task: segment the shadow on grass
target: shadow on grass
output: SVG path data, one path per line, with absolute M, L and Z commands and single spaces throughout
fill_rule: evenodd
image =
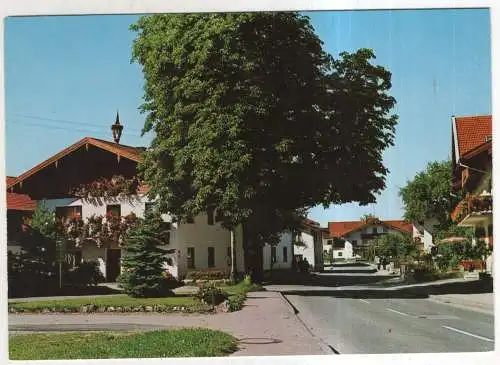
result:
M 321 290 L 299 291 L 290 290 L 282 293 L 286 295 L 311 296 L 327 296 L 339 298 L 370 299 L 403 298 L 427 298 L 431 295 L 450 294 L 468 294 L 493 293 L 493 280 L 476 280 L 473 281 L 449 283 L 445 283 L 415 287 L 409 287 L 397 289 L 362 289 L 358 290 L 354 289 L 338 290 Z
M 105 286 L 66 286 L 60 289 L 59 288 L 50 290 L 41 290 L 34 293 L 9 293 L 9 298 L 20 298 L 18 299 L 29 297 L 41 297 L 66 296 L 78 296 L 101 295 L 122 294 L 124 291 L 115 289 Z

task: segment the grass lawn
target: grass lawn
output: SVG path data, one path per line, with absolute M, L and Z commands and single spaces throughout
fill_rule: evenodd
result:
M 47 309 L 58 312 L 66 311 L 77 312 L 83 305 L 94 305 L 98 307 L 130 308 L 152 306 L 150 307 L 162 306 L 164 311 L 170 311 L 175 307 L 179 308 L 184 307 L 186 312 L 207 312 L 211 307 L 202 303 L 192 295 L 178 295 L 170 297 L 154 298 L 133 298 L 123 294 L 116 295 L 94 296 L 84 296 L 76 298 L 66 299 L 42 299 L 34 301 L 23 301 L 23 299 L 18 299 L 9 301 L 8 306 L 18 312 L 35 312 Z M 250 284 L 243 282 L 233 285 L 222 284 L 218 286 L 230 296 L 240 295 L 244 297 L 247 292 L 263 290 L 261 286 L 257 284 Z
M 18 300 L 9 302 L 9 308 L 13 308 L 17 310 L 34 311 L 46 308 L 55 308 L 57 312 L 66 308 L 73 309 L 78 309 L 84 305 L 94 304 L 99 307 L 123 307 L 150 306 L 161 305 L 169 308 L 178 306 L 193 309 L 204 309 L 205 306 L 200 303 L 197 299 L 191 296 L 177 296 L 157 298 L 134 298 L 124 295 L 95 296 L 87 296 L 78 298 L 49 300 L 27 301 Z
M 75 332 L 43 334 L 15 335 L 9 338 L 9 356 L 11 360 L 86 359 L 135 358 L 184 357 L 206 357 L 225 356 L 237 350 L 236 341 L 231 335 L 223 332 L 204 329 L 183 329 L 179 330 L 156 331 L 139 333 L 135 332 Z

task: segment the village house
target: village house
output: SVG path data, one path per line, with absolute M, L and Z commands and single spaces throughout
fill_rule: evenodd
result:
M 452 117 L 452 135 L 453 193 L 458 194 L 461 190 L 464 197 L 455 208 L 451 215 L 452 220 L 460 226 L 465 227 L 473 227 L 475 231 L 475 238 L 474 243 L 481 239 L 493 249 L 493 207 L 492 184 L 492 115 L 481 116 Z M 493 258 L 491 254 L 486 261 L 486 270 L 491 273 L 493 264 Z
M 364 220 L 354 221 L 328 222 L 328 232 L 324 237 L 325 244 L 325 250 L 327 246 L 333 250 L 333 260 L 348 260 L 356 258 L 364 258 L 368 256 L 369 250 L 378 236 L 390 233 L 399 233 L 414 234 L 413 225 L 403 220 L 380 220 L 376 218 L 371 218 Z
M 27 212 L 32 213 L 37 206 L 55 212 L 57 220 L 69 237 L 63 240 L 66 260 L 70 265 L 77 266 L 81 261 L 96 260 L 107 282 L 115 282 L 121 271 L 122 241 L 123 233 L 135 219 L 144 217 L 146 211 L 154 206 L 154 202 L 148 196 L 148 187 L 137 180 L 136 173 L 137 164 L 141 161 L 144 148 L 128 146 L 119 143 L 120 135 L 114 131 L 114 142 L 87 137 L 64 149 L 16 178 L 8 178 L 8 219 L 13 243 L 15 240 L 15 229 L 19 229 Z M 217 211 L 195 216 L 187 223 L 175 222 L 174 217 L 164 213 L 163 218 L 169 231 L 164 248 L 168 250 L 165 267 L 173 276 L 180 279 L 185 278 L 189 271 L 208 270 L 225 270 L 228 274 L 231 266 L 230 232 L 222 227 L 217 218 Z M 294 256 L 293 233 L 283 232 L 279 245 L 272 247 L 267 245 L 262 249 L 264 269 L 279 268 L 291 268 Z M 299 233 L 300 239 L 308 244 L 297 249 L 315 268 L 322 268 L 321 250 L 316 232 L 316 226 L 307 219 Z M 243 230 L 241 226 L 235 229 L 235 272 L 245 272 L 245 256 L 243 246 Z M 122 128 L 118 115 L 114 126 L 120 133 Z M 19 252 L 19 246 L 12 245 L 12 251 Z M 315 254 L 315 246 L 319 248 Z
M 119 136 L 115 137 L 115 143 L 90 137 L 84 138 L 63 150 L 19 176 L 8 181 L 8 197 L 28 197 L 32 199 L 31 210 L 36 205 L 55 212 L 59 223 L 65 225 L 65 229 L 73 239 L 66 240 L 66 257 L 73 257 L 68 260 L 77 266 L 82 260 L 97 260 L 107 282 L 114 282 L 121 271 L 121 235 L 135 217 L 144 217 L 145 211 L 152 208 L 154 203 L 147 197 L 148 187 L 140 183 L 136 177 L 136 168 L 144 148 L 119 144 Z M 165 265 L 166 269 L 176 278 L 183 278 L 189 270 L 216 269 L 229 270 L 231 264 L 229 246 L 231 234 L 217 222 L 214 214 L 204 214 L 193 218 L 189 223 L 175 223 L 171 216 L 163 215 L 164 219 L 169 226 L 170 234 L 166 237 L 165 248 L 169 250 Z M 241 230 L 237 230 L 235 251 L 236 271 L 244 272 L 244 263 L 241 234 Z M 9 226 L 18 227 L 20 214 L 9 206 Z M 116 125 L 121 126 L 117 115 Z

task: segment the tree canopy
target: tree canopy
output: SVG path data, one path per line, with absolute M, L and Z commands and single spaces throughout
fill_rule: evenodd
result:
M 184 15 L 172 14 L 141 17 L 131 28 L 137 34 L 133 44 L 132 60 L 142 66 L 145 82 L 142 109 L 146 116 L 143 132 L 154 131 L 155 135 L 140 167 L 152 197 L 158 198 L 160 211 L 169 211 L 181 220 L 209 210 L 216 210 L 223 225 L 230 228 L 244 222 L 262 240 L 277 239 L 276 233 L 294 222 L 292 212 L 302 214 L 310 207 L 350 202 L 373 203 L 384 188 L 388 171 L 382 162 L 382 152 L 393 143 L 397 116 L 390 113 L 396 101 L 389 93 L 391 86 L 391 73 L 382 66 L 373 65 L 374 53 L 368 49 L 361 49 L 353 53 L 342 52 L 337 59 L 326 53 L 308 18 L 297 13 L 258 13 L 197 14 Z
M 375 250 L 377 255 L 387 258 L 391 257 L 397 260 L 404 260 L 412 258 L 416 258 L 418 255 L 418 249 L 415 244 L 410 234 L 402 233 L 387 233 L 389 234 L 382 235 L 377 238 L 375 244 Z
M 450 213 L 458 201 L 458 198 L 452 196 L 451 186 L 452 182 L 452 168 L 450 160 L 439 162 L 430 162 L 424 171 L 419 172 L 412 180 L 407 182 L 406 186 L 400 189 L 400 195 L 403 201 L 405 213 L 404 218 L 410 221 L 423 221 L 427 219 L 437 219 L 442 227 L 448 227 L 451 224 Z

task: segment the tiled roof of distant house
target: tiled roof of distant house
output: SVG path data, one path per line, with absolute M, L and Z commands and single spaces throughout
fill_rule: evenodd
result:
M 355 221 L 333 222 L 328 222 L 328 228 L 330 236 L 335 237 L 342 237 L 346 235 L 359 230 L 366 226 L 374 224 L 380 224 L 399 231 L 410 233 L 412 233 L 412 225 L 406 221 L 402 220 L 388 220 L 382 221 L 382 220 L 377 223 L 373 221 Z
M 459 158 L 463 158 L 464 156 L 477 149 L 481 148 L 484 144 L 491 143 L 492 131 L 492 115 L 486 115 L 484 116 L 474 116 L 456 117 L 454 118 L 455 122 L 454 134 L 455 144 L 458 154 L 457 154 Z
M 8 179 L 7 187 L 9 187 L 23 181 L 23 180 L 55 162 L 67 155 L 87 145 L 92 145 L 120 156 L 139 163 L 142 159 L 141 153 L 145 151 L 145 148 L 128 146 L 91 137 L 86 137 L 68 147 L 24 173 L 10 182 Z
M 30 199 L 28 195 L 23 194 L 11 193 L 7 192 L 7 197 L 6 195 L 7 203 L 7 210 L 30 211 L 34 211 L 36 208 L 36 201 Z M 7 176 L 7 186 L 11 183 L 17 179 L 14 177 Z

